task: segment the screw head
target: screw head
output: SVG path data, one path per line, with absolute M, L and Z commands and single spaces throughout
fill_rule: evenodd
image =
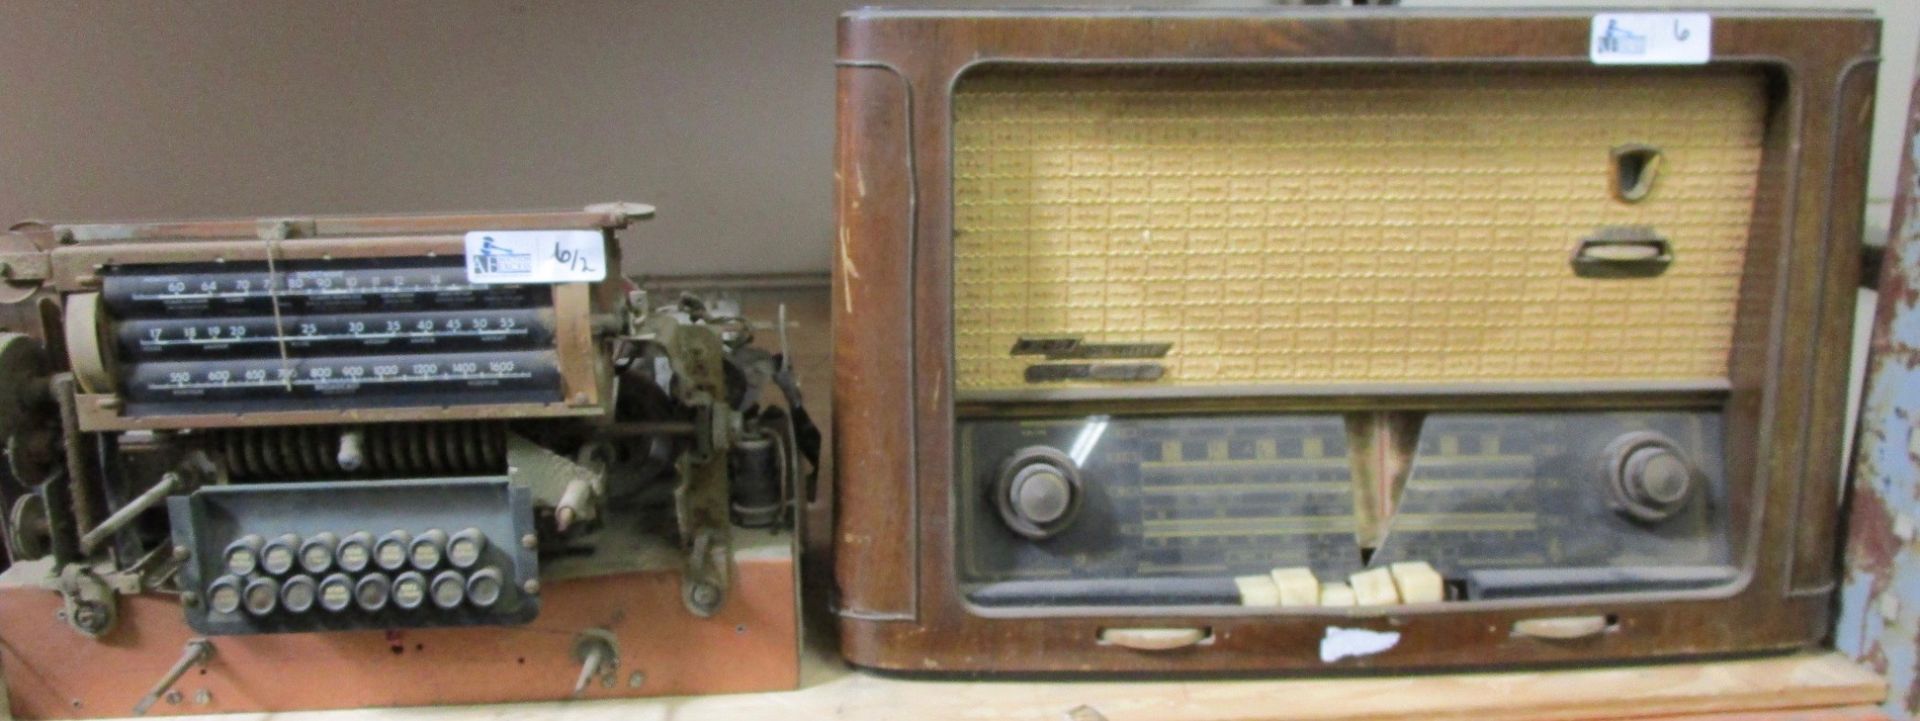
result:
M 172 550 L 172 555 L 175 560 L 185 560 L 189 558 L 191 553 L 190 549 L 184 545 L 175 545 Z
M 520 542 L 523 548 L 530 550 L 537 549 L 538 540 L 535 534 L 529 533 L 521 537 Z
M 178 705 L 184 700 L 184 696 L 179 690 L 170 690 L 165 694 L 164 699 L 169 705 Z
M 691 590 L 691 598 L 695 604 L 704 607 L 714 605 L 719 599 L 719 589 L 708 583 L 700 582 L 694 585 Z
M 71 620 L 74 625 L 89 632 L 97 632 L 104 626 L 105 616 L 97 606 L 89 601 L 76 604 Z
M 195 694 L 194 700 L 196 704 L 204 706 L 210 704 L 212 700 L 212 696 L 210 690 L 202 689 Z
M 639 688 L 644 685 L 646 678 L 645 673 L 638 671 L 633 671 L 628 678 L 627 685 L 631 688 Z
M 540 584 L 538 580 L 534 579 L 530 579 L 525 582 L 522 587 L 524 592 L 528 594 L 537 594 L 540 590 Z

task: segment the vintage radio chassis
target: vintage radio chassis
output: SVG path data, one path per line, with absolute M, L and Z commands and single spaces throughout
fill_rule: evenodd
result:
M 956 418 L 970 411 L 954 391 L 954 97 L 963 74 L 987 67 L 1463 67 L 1577 68 L 1587 66 L 1591 14 L 1539 12 L 1501 16 L 1397 10 L 1231 13 L 1161 13 L 856 11 L 841 19 L 839 63 L 838 235 L 834 291 L 837 610 L 844 656 L 861 666 L 915 672 L 1141 672 L 1424 667 L 1566 662 L 1788 649 L 1816 643 L 1827 634 L 1835 575 L 1847 362 L 1858 259 L 1867 135 L 1878 47 L 1878 22 L 1857 14 L 1714 13 L 1712 65 L 1756 69 L 1769 76 L 1771 102 L 1725 387 L 1552 385 L 1289 388 L 1277 394 L 1058 394 L 1055 401 L 1008 405 L 1006 413 L 1113 413 L 1112 397 L 1126 398 L 1130 413 L 1428 410 L 1707 408 L 1723 412 L 1732 517 L 1747 523 L 1731 531 L 1739 578 L 1709 590 L 1345 609 L 1200 607 L 987 609 L 967 601 L 957 580 Z M 1315 651 L 1335 626 L 1400 634 L 1390 650 L 1328 664 Z M 1516 621 L 1579 616 L 1606 618 L 1609 630 L 1568 641 L 1516 634 Z M 1112 629 L 1199 629 L 1204 641 L 1156 652 L 1100 639 Z
M 621 274 L 617 231 L 653 214 L 650 206 L 613 202 L 575 211 L 445 216 L 336 217 L 60 226 L 25 223 L 0 236 L 0 344 L 9 380 L 5 406 L 9 565 L 0 576 L 0 661 L 14 713 L 24 718 L 74 718 L 651 696 L 791 689 L 798 682 L 798 523 L 785 516 L 802 453 L 787 409 L 760 404 L 759 385 L 795 380 L 729 307 L 687 293 L 659 306 Z M 566 253 L 577 260 L 563 271 L 539 266 Z

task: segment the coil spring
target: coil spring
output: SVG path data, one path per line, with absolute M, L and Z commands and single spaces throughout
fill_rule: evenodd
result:
M 361 426 L 304 426 L 249 428 L 219 431 L 213 445 L 221 452 L 230 477 L 236 480 L 270 480 L 344 476 L 369 477 L 499 473 L 505 470 L 505 429 L 498 423 L 423 423 Z M 362 433 L 360 466 L 352 471 L 342 466 L 340 456 L 343 434 L 357 430 Z

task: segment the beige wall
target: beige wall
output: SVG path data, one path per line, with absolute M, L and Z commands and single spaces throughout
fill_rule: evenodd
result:
M 728 0 L 541 2 L 531 0 L 262 2 L 231 0 L 84 3 L 0 0 L 0 225 L 27 217 L 60 221 L 312 213 L 464 210 L 570 206 L 615 199 L 653 203 L 661 215 L 635 234 L 626 261 L 631 273 L 826 271 L 830 264 L 835 18 L 856 0 Z
M 830 264 L 834 17 L 850 0 L 722 0 L 670 2 L 253 2 L 227 1 L 90 3 L 0 1 L 0 219 L 109 220 L 196 216 L 525 208 L 621 199 L 656 203 L 661 216 L 636 235 L 627 270 L 640 273 L 822 271 Z M 1903 98 L 1912 73 L 1915 8 L 1906 0 L 1880 0 L 1891 20 L 1889 86 Z M 1881 195 L 1892 187 L 1893 169 L 1884 161 L 1874 169 Z M 1899 118 L 1896 102 L 1886 102 L 1879 118 Z M 1768 0 L 1735 0 L 1717 4 L 1764 5 Z M 1062 4 L 945 2 L 941 5 Z

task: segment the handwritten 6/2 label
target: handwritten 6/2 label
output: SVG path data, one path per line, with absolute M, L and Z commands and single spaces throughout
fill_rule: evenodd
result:
M 580 230 L 552 231 L 474 231 L 465 234 L 466 277 L 471 284 L 542 284 L 601 281 L 607 277 L 606 239 L 601 232 Z
M 1590 58 L 1593 63 L 1628 65 L 1636 64 L 1667 65 L 1702 64 L 1709 62 L 1711 54 L 1711 16 L 1705 13 L 1605 13 L 1593 17 L 1590 36 Z

